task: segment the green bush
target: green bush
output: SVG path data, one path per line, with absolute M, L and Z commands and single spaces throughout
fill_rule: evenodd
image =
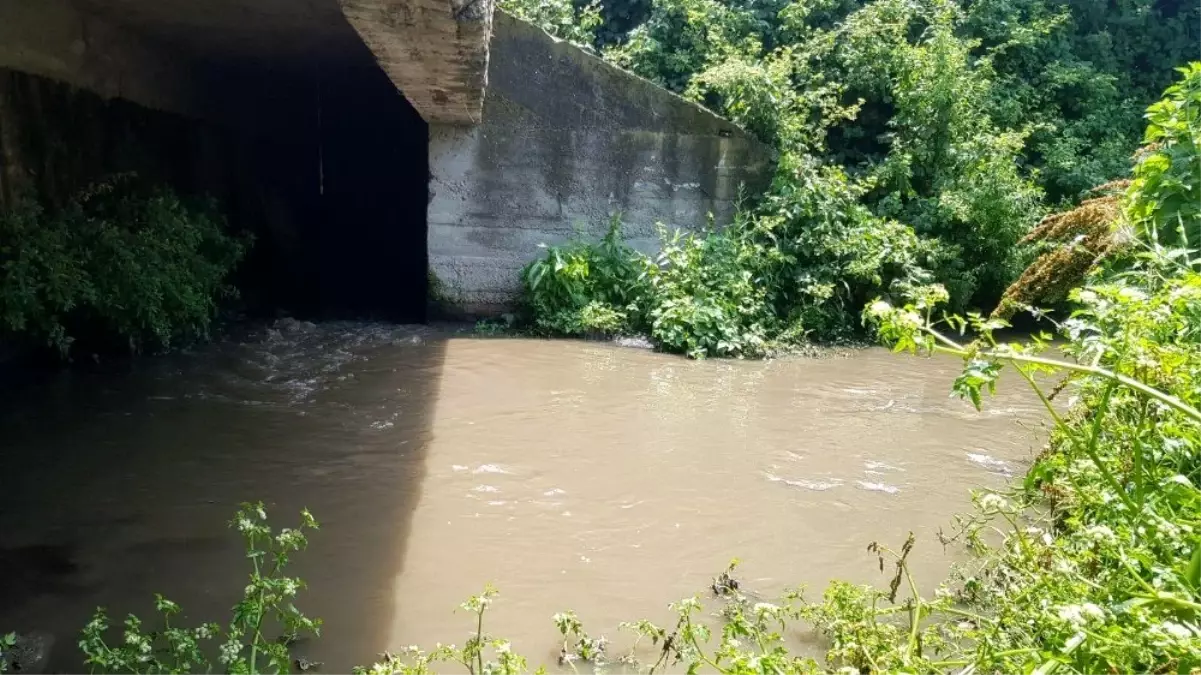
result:
M 570 0 L 500 0 L 499 7 L 514 16 L 537 26 L 554 36 L 571 42 L 581 47 L 591 50 L 594 46 L 597 31 L 603 22 L 600 5 L 595 0 L 577 5 Z
M 224 220 L 211 202 L 185 202 L 168 189 L 141 189 L 129 178 L 120 177 L 94 186 L 60 210 L 51 213 L 32 201 L 22 201 L 0 216 L 0 313 L 5 331 L 16 336 L 45 341 L 66 355 L 78 334 L 101 340 L 119 339 L 135 352 L 149 346 L 166 347 L 175 339 L 205 336 L 221 298 L 235 293 L 224 281 L 244 254 L 250 240 L 227 235 Z
M 1018 242 L 1050 207 L 1072 204 L 1094 186 L 1125 175 L 1139 140 L 1139 113 L 1171 79 L 1171 66 L 1193 55 L 1201 9 L 1196 4 L 1142 0 L 1105 6 L 1079 0 L 824 0 L 814 3 L 735 0 L 652 0 L 648 6 L 629 0 L 605 7 L 610 19 L 646 18 L 604 52 L 609 60 L 705 105 L 776 147 L 783 158 L 770 199 L 797 192 L 796 162 L 842 170 L 856 205 L 838 196 L 839 186 L 826 183 L 845 212 L 846 229 L 776 239 L 780 252 L 760 239 L 752 243 L 784 265 L 770 270 L 746 269 L 760 282 L 784 284 L 767 288 L 774 319 L 794 328 L 799 317 L 816 337 L 855 333 L 857 310 L 837 311 L 841 301 L 863 301 L 864 265 L 877 258 L 872 248 L 890 250 L 905 258 L 903 275 L 879 270 L 886 291 L 896 275 L 904 287 L 912 276 L 944 285 L 956 310 L 992 307 L 1029 258 Z M 731 335 L 742 328 L 712 297 L 674 305 L 698 327 L 717 319 Z M 773 228 L 776 214 L 752 208 L 741 220 Z M 827 261 L 832 250 L 850 259 L 839 273 Z M 811 291 L 797 291 L 798 279 Z
M 707 356 L 761 356 L 767 351 L 771 317 L 766 287 L 758 283 L 755 274 L 757 250 L 734 234 L 717 233 L 685 234 L 677 231 L 669 238 L 664 235 L 663 248 L 651 277 L 650 336 L 660 348 L 697 358 Z
M 577 239 L 560 246 L 548 246 L 544 257 L 528 264 L 522 272 L 524 302 L 533 316 L 536 328 L 552 334 L 567 335 L 583 335 L 591 333 L 617 334 L 641 331 L 645 323 L 646 301 L 648 285 L 646 272 L 649 260 L 622 242 L 620 216 L 615 215 L 611 220 L 607 233 L 598 244 Z
M 653 260 L 621 244 L 618 220 L 599 244 L 579 241 L 548 249 L 545 256 L 529 265 L 522 274 L 526 304 L 538 328 L 553 334 L 646 333 L 660 349 L 693 357 L 718 356 L 754 357 L 785 349 L 806 338 L 840 340 L 854 337 L 858 312 L 865 302 L 881 294 L 902 294 L 929 282 L 930 274 L 921 266 L 939 251 L 937 241 L 920 239 L 907 225 L 878 218 L 858 201 L 864 190 L 837 167 L 823 166 L 811 157 L 786 157 L 781 161 L 781 177 L 758 208 L 742 212 L 735 224 L 720 232 L 711 227 L 696 233 L 669 232 L 660 226 L 661 253 Z
M 181 606 L 156 593 L 155 606 L 161 617 L 161 626 L 145 631 L 143 621 L 135 615 L 127 615 L 118 640 L 110 640 L 111 621 L 103 608 L 98 608 L 92 619 L 83 630 L 79 644 L 92 673 L 162 673 L 181 674 L 213 671 L 215 665 L 219 672 L 256 674 L 265 672 L 288 673 L 293 663 L 289 648 L 304 632 L 319 637 L 322 620 L 307 617 L 293 605 L 297 593 L 306 587 L 303 580 L 285 575 L 291 555 L 307 548 L 306 530 L 317 530 L 318 524 L 307 510 L 301 511 L 301 521 L 297 528 L 283 528 L 275 533 L 270 526 L 264 504 L 242 504 L 229 525 L 242 535 L 250 568 L 242 599 L 234 606 L 227 627 L 210 621 L 189 629 L 172 624 L 172 618 L 180 614 Z M 321 665 L 298 659 L 296 663 L 302 671 Z M 211 661 L 212 646 L 216 646 L 216 664 Z
M 1201 248 L 1201 62 L 1194 62 L 1179 70 L 1183 77 L 1181 81 L 1167 89 L 1164 99 L 1151 106 L 1146 115 L 1148 122 L 1145 139 L 1149 146 L 1135 166 L 1130 195 L 1129 220 L 1144 240 L 1175 248 Z

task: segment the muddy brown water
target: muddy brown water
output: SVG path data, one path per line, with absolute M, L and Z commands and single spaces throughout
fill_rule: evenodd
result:
M 554 612 L 574 608 L 592 631 L 615 637 L 618 621 L 642 618 L 668 622 L 667 603 L 703 590 L 732 557 L 739 557 L 745 586 L 769 596 L 802 582 L 814 597 L 831 578 L 884 582 L 865 545 L 874 540 L 899 545 L 911 529 L 917 536 L 914 567 L 919 584 L 931 589 L 959 554 L 938 545 L 935 533 L 969 504 L 969 489 L 1000 485 L 1025 468 L 1036 445 L 1037 401 L 1012 382 L 980 413 L 948 394 L 956 361 L 919 359 L 872 348 L 832 358 L 693 362 L 644 350 L 590 342 L 468 338 L 420 327 L 331 323 L 248 330 L 241 338 L 187 353 L 144 360 L 123 373 L 69 374 L 9 394 L 0 411 L 0 630 L 44 630 L 57 637 L 51 668 L 78 670 L 77 632 L 99 604 L 115 616 L 150 612 L 155 591 L 181 602 L 190 620 L 221 620 L 240 594 L 246 568 L 237 538 L 224 527 L 238 501 L 263 499 L 277 525 L 291 524 L 306 505 L 323 524 L 294 568 L 310 584 L 297 605 L 326 622 L 322 638 L 299 648 L 328 672 L 344 671 L 391 647 L 464 641 L 471 622 L 456 605 L 491 581 L 500 591 L 489 624 L 536 664 L 554 665 L 557 633 L 549 619 Z

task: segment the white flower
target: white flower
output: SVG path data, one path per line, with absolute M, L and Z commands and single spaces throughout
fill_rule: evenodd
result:
M 1124 287 L 1119 291 L 1119 295 L 1123 300 L 1132 301 L 1141 301 L 1146 300 L 1147 296 L 1145 293 L 1137 289 L 1129 287 Z
M 236 660 L 243 646 L 241 643 L 234 640 L 231 640 L 221 645 L 219 659 L 221 663 L 229 664 Z
M 499 642 L 495 647 L 496 654 L 508 654 L 511 650 L 511 643 L 507 641 Z
M 754 605 L 753 609 L 758 614 L 765 614 L 774 616 L 778 613 L 780 609 L 778 606 L 771 603 L 763 602 L 759 602 Z
M 981 497 L 979 501 L 980 507 L 984 510 L 1006 510 L 1010 507 L 1008 500 L 998 494 L 990 493 Z
M 892 310 L 892 306 L 888 302 L 881 300 L 877 300 L 870 305 L 869 312 L 871 315 L 879 317 L 887 315 Z
M 1117 538 L 1112 529 L 1104 525 L 1092 525 L 1085 529 L 1084 534 L 1094 541 L 1101 543 L 1115 543 Z
M 1069 605 L 1060 607 L 1057 613 L 1060 619 L 1078 627 L 1087 624 L 1090 620 L 1104 618 L 1105 614 L 1104 610 L 1097 605 L 1092 603 L 1085 603 L 1081 605 Z
M 1066 558 L 1058 558 L 1054 565 L 1055 571 L 1061 574 L 1070 574 L 1075 572 L 1076 566 L 1074 562 Z

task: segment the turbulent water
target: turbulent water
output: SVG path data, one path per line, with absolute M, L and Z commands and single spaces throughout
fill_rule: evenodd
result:
M 328 672 L 344 671 L 390 647 L 464 641 L 470 625 L 456 605 L 490 581 L 500 589 L 490 626 L 536 663 L 554 664 L 557 635 L 549 616 L 574 608 L 593 632 L 614 635 L 618 621 L 643 618 L 667 622 L 666 603 L 702 590 L 732 557 L 740 557 L 745 586 L 768 595 L 804 583 L 815 597 L 830 578 L 879 582 L 877 562 L 863 551 L 873 539 L 899 545 L 910 530 L 917 534 L 917 580 L 928 588 L 942 578 L 957 553 L 938 544 L 935 533 L 968 505 L 969 488 L 999 485 L 1026 466 L 1033 449 L 1038 402 L 1012 382 L 980 413 L 948 394 L 956 362 L 896 356 L 878 348 L 819 359 L 692 362 L 642 349 L 587 342 L 468 338 L 421 327 L 285 321 L 194 352 L 143 360 L 123 373 L 71 373 L 9 394 L 0 410 L 0 630 L 44 630 L 57 638 L 51 668 L 77 671 L 76 633 L 99 604 L 116 616 L 150 613 L 155 591 L 179 601 L 194 621 L 221 620 L 241 593 L 247 566 L 227 521 L 239 501 L 264 499 L 276 523 L 289 526 L 306 505 L 323 524 L 294 568 L 310 584 L 297 605 L 326 622 L 321 639 L 298 647 Z

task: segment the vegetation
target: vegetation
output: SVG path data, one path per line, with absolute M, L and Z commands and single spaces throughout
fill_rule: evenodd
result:
M 121 342 L 132 351 L 167 346 L 177 339 L 205 336 L 215 312 L 217 299 L 235 292 L 224 281 L 245 252 L 250 240 L 230 236 L 212 202 L 185 202 L 167 188 L 145 188 L 125 174 L 91 186 L 63 208 L 51 212 L 32 201 L 20 201 L 0 216 L 0 333 L 47 343 L 67 356 L 75 339 L 82 335 L 96 342 Z
M 585 307 L 612 309 L 594 317 L 608 332 L 647 332 L 664 350 L 703 355 L 754 356 L 805 337 L 828 340 L 859 334 L 858 308 L 876 294 L 899 300 L 915 287 L 936 282 L 948 291 L 951 309 L 991 308 L 1036 252 L 1027 246 L 1030 229 L 1053 207 L 1070 208 L 1097 186 L 1127 176 L 1130 157 L 1139 145 L 1139 113 L 1170 80 L 1172 67 L 1193 57 L 1201 6 L 1145 0 L 1110 7 L 1072 0 L 821 0 L 817 2 L 718 0 L 620 0 L 604 8 L 607 26 L 593 42 L 612 61 L 727 116 L 780 151 L 774 184 L 723 232 L 667 236 L 668 254 L 652 261 L 632 253 L 620 264 L 647 277 L 633 312 L 612 304 L 605 282 L 553 263 L 564 252 L 552 247 L 545 261 L 558 274 L 571 302 L 561 307 L 526 283 L 534 323 L 550 333 L 582 334 L 598 327 L 560 319 Z M 577 241 L 569 246 L 576 259 L 613 254 L 612 241 L 604 255 Z M 554 5 L 511 0 L 505 5 L 522 17 L 523 7 Z M 614 22 L 635 24 L 618 37 L 611 31 Z M 733 289 L 741 278 L 752 292 Z
M 916 543 L 911 533 L 897 549 L 875 542 L 867 548 L 889 580 L 884 589 L 834 581 L 816 601 L 797 588 L 773 603 L 760 600 L 736 578 L 737 560 L 706 591 L 671 604 L 675 622 L 662 626 L 643 619 L 618 626 L 631 636 L 629 650 L 619 654 L 606 637 L 589 633 L 571 610 L 552 617 L 562 640 L 558 668 L 595 670 L 614 665 L 641 672 L 797 673 L 848 672 L 1201 673 L 1201 254 L 1195 243 L 1201 240 L 1201 64 L 1192 64 L 1148 113 L 1147 143 L 1124 193 L 1105 206 L 1106 219 L 1072 215 L 1095 234 L 1106 221 L 1109 237 L 1126 241 L 1099 258 L 1091 247 L 1087 269 L 1068 263 L 1058 283 L 1081 280 L 1068 294 L 1075 309 L 1058 327 L 1062 357 L 1047 356 L 1051 335 L 1004 343 L 995 334 L 1007 325 L 1002 318 L 935 312 L 950 296 L 937 284 L 915 288 L 902 306 L 878 298 L 863 314 L 898 351 L 951 354 L 964 360 L 952 390 L 981 408 L 1005 368 L 1014 371 L 1043 403 L 1052 426 L 1049 442 L 1022 482 L 1006 490 L 975 493 L 973 513 L 960 517 L 942 544 L 960 543 L 976 554 L 931 593 L 923 593 L 910 574 L 908 559 Z M 290 657 L 289 646 L 300 631 L 317 633 L 321 624 L 297 611 L 291 602 L 304 582 L 283 575 L 291 554 L 306 547 L 304 531 L 317 525 L 305 511 L 300 529 L 270 530 L 262 505 L 244 505 L 231 524 L 244 536 L 253 571 L 227 630 L 211 623 L 187 630 L 169 625 L 179 606 L 158 596 L 163 628 L 144 633 L 140 619 L 130 615 L 117 647 L 105 640 L 110 626 L 102 609 L 84 630 L 80 645 L 95 672 L 189 672 L 213 666 L 203 644 L 218 645 L 218 667 L 232 673 L 284 672 L 317 664 Z M 464 644 L 386 653 L 361 675 L 425 674 L 451 663 L 473 674 L 529 672 L 526 660 L 484 626 L 497 591 L 488 588 L 461 606 L 471 616 L 472 632 Z M 631 259 L 616 237 L 608 238 L 609 259 L 593 259 L 593 249 L 567 251 L 562 266 L 576 266 L 574 277 L 627 278 L 611 261 Z M 759 297 L 752 290 L 701 288 L 684 263 L 650 271 L 651 283 L 689 286 L 687 297 Z M 671 242 L 669 256 L 710 255 L 716 260 L 737 252 L 736 239 L 718 235 Z M 826 639 L 823 663 L 793 650 L 786 638 L 797 630 L 815 630 Z M 1052 275 L 1053 250 L 1035 262 L 1046 274 L 1022 277 L 1036 289 L 1010 288 L 1007 298 L 1035 297 Z M 672 307 L 651 306 L 642 320 L 661 325 Z M 0 639 L 0 666 L 19 641 L 10 634 Z M 1059 407 L 1052 400 L 1069 388 L 1074 404 Z M 707 615 L 701 596 L 709 595 L 719 611 Z M 615 312 L 628 298 L 606 295 Z M 1047 374 L 1063 377 L 1052 389 L 1045 386 Z
M 523 0 L 501 0 L 500 8 L 521 19 L 538 26 L 553 35 L 571 42 L 585 49 L 592 49 L 596 31 L 603 23 L 600 4 L 594 0 L 577 6 L 570 0 L 553 0 L 545 1 Z
M 171 626 L 172 618 L 181 612 L 179 605 L 156 594 L 156 609 L 161 615 L 161 626 L 155 630 L 145 631 L 143 621 L 133 615 L 126 617 L 120 639 L 110 642 L 105 639 L 110 632 L 110 622 L 104 609 L 100 607 L 82 632 L 79 645 L 92 672 L 113 673 L 181 673 L 212 672 L 215 664 L 210 660 L 215 653 L 217 669 L 230 673 L 289 672 L 292 662 L 289 647 L 304 633 L 320 636 L 321 620 L 307 617 L 293 605 L 293 598 L 306 586 L 301 579 L 284 575 L 292 554 L 304 550 L 307 545 L 305 530 L 317 530 L 318 524 L 308 511 L 302 511 L 300 526 L 272 532 L 263 503 L 242 505 L 229 525 L 243 536 L 251 569 L 242 600 L 232 609 L 232 616 L 226 627 L 213 623 L 204 623 L 194 628 Z M 301 661 L 303 671 L 317 664 Z
M 607 235 L 596 246 L 579 240 L 563 246 L 547 247 L 546 256 L 527 265 L 522 274 L 528 303 L 534 314 L 536 327 L 550 332 L 566 334 L 585 334 L 593 331 L 616 332 L 628 325 L 642 323 L 646 309 L 637 304 L 647 296 L 647 285 L 641 256 L 621 241 L 620 218 L 613 217 Z
M 951 390 L 982 408 L 1006 369 L 1017 375 L 1043 404 L 1052 428 L 1048 442 L 1023 481 L 1003 491 L 982 491 L 943 544 L 960 543 L 976 554 L 932 592 L 918 588 L 909 570 L 912 534 L 896 549 L 877 542 L 867 548 L 890 577 L 885 589 L 834 581 L 816 601 L 798 589 L 771 603 L 756 599 L 736 577 L 736 561 L 703 593 L 673 603 L 674 622 L 660 626 L 644 619 L 620 625 L 634 645 L 622 656 L 569 610 L 552 617 L 561 639 L 560 669 L 616 665 L 647 672 L 793 673 L 848 672 L 1201 673 L 1201 63 L 1191 63 L 1146 114 L 1146 131 L 1129 180 L 1041 222 L 1029 237 L 1042 247 L 992 316 L 958 311 L 1017 260 L 984 259 L 972 269 L 945 255 L 985 255 L 991 237 L 1018 235 L 1008 224 L 1037 187 L 1019 164 L 1015 133 L 949 99 L 999 95 L 982 77 L 998 78 L 1020 40 L 986 58 L 961 44 L 976 12 L 1010 7 L 980 1 L 962 15 L 946 4 L 902 4 L 879 0 L 838 18 L 835 3 L 784 8 L 791 34 L 838 36 L 830 54 L 876 49 L 845 57 L 902 71 L 902 78 L 847 80 L 855 88 L 937 80 L 938 87 L 891 91 L 895 117 L 913 112 L 907 125 L 938 123 L 925 134 L 897 125 L 886 156 L 859 174 L 807 152 L 785 152 L 774 189 L 729 230 L 667 236 L 659 259 L 646 258 L 622 244 L 617 220 L 599 246 L 576 242 L 551 249 L 523 272 L 531 306 L 543 329 L 564 332 L 647 330 L 663 347 L 695 355 L 763 353 L 776 341 L 817 329 L 836 336 L 867 299 L 862 319 L 899 352 L 954 355 L 964 362 Z M 217 667 L 232 672 L 281 672 L 313 665 L 291 657 L 288 646 L 298 633 L 320 629 L 291 604 L 303 582 L 282 574 L 291 554 L 306 547 L 304 530 L 317 527 L 306 511 L 300 529 L 270 530 L 262 505 L 244 505 L 231 525 L 244 536 L 253 571 L 227 629 L 211 623 L 187 630 L 169 625 L 179 607 L 159 596 L 164 628 L 149 633 L 131 615 L 119 643 L 106 641 L 110 624 L 100 610 L 79 642 L 91 667 L 98 672 L 187 672 L 213 666 L 204 644 L 217 646 Z M 474 629 L 464 644 L 387 653 L 361 674 L 428 673 L 451 662 L 473 674 L 527 672 L 527 661 L 484 626 L 497 592 L 491 588 L 463 603 Z M 737 51 L 745 37 L 720 32 L 726 9 L 691 0 L 695 14 L 651 16 L 646 34 L 667 18 L 705 29 L 704 49 Z M 1052 356 L 1050 333 L 1008 343 L 997 336 L 1015 311 L 1032 311 L 1052 321 L 1060 339 Z M 1022 6 L 1030 41 L 1038 42 L 1069 21 L 1062 13 L 1039 14 L 1034 0 Z M 797 629 L 814 629 L 826 639 L 823 663 L 793 651 L 785 638 Z M 1031 303 L 1067 300 L 1072 311 L 1057 322 Z M 11 635 L 0 638 L 0 665 L 19 640 Z M 791 135 L 802 127 L 786 123 L 764 128 Z M 710 595 L 720 611 L 706 615 L 701 596 Z M 894 39 L 856 41 L 857 30 Z M 628 59 L 639 55 L 631 37 Z
M 1049 443 L 1024 480 L 1007 491 L 976 494 L 974 513 L 959 519 L 954 533 L 943 541 L 965 543 L 976 555 L 928 597 L 915 585 L 906 561 L 915 543 L 911 534 L 897 551 L 874 542 L 868 549 L 893 570 L 886 590 L 834 581 L 819 602 L 807 602 L 799 590 L 774 603 L 751 601 L 730 569 L 715 579 L 711 589 L 721 607 L 715 631 L 698 595 L 673 604 L 677 622 L 669 627 L 642 621 L 621 625 L 658 649 L 653 663 L 639 663 L 637 650 L 616 660 L 649 672 L 684 670 L 728 673 L 899 672 L 1201 672 L 1201 349 L 1201 212 L 1201 63 L 1180 70 L 1185 77 L 1149 109 L 1145 148 L 1123 195 L 1105 203 L 1103 217 L 1078 215 L 1048 220 L 1043 231 L 1061 230 L 1073 219 L 1093 237 L 1127 241 L 1101 252 L 1088 247 L 1085 268 L 1051 251 L 1034 264 L 1044 274 L 1025 277 L 1006 297 L 1036 297 L 1054 277 L 1054 262 L 1068 260 L 1057 283 L 1083 282 L 1068 294 L 1077 309 L 1058 325 L 1065 359 L 1048 358 L 1049 334 L 1026 342 L 1001 343 L 994 332 L 1007 325 L 1002 319 L 934 313 L 950 296 L 937 284 L 917 288 L 901 308 L 877 299 L 864 314 L 901 351 L 954 354 L 965 362 L 952 390 L 981 407 L 1005 367 L 1015 370 L 1044 404 L 1053 427 Z M 554 617 L 564 639 L 560 665 L 604 666 L 610 659 L 605 638 L 590 636 L 572 612 Z M 790 651 L 784 640 L 790 629 L 814 627 L 828 640 L 824 665 Z M 428 673 L 441 658 L 414 648 L 373 666 L 371 673 Z M 1051 400 L 1070 386 L 1076 403 L 1065 411 Z M 518 672 L 479 661 L 470 672 Z M 1038 376 L 1051 372 L 1065 378 L 1048 391 Z M 688 245 L 703 248 L 722 238 L 709 237 Z M 1058 250 L 1069 250 L 1081 242 L 1069 238 Z

